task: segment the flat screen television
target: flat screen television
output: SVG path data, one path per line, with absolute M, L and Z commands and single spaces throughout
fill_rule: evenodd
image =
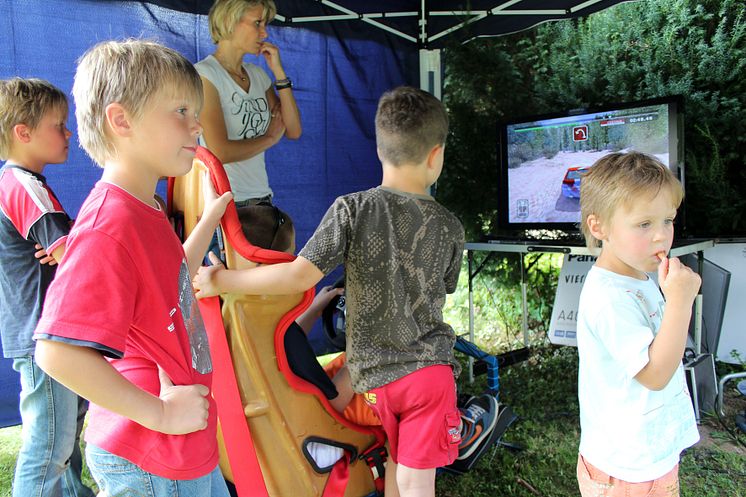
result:
M 683 124 L 682 97 L 676 96 L 605 106 L 600 108 L 569 111 L 548 115 L 519 118 L 503 121 L 499 126 L 500 139 L 499 144 L 500 178 L 498 218 L 501 231 L 518 232 L 522 230 L 555 230 L 578 234 L 580 217 L 579 188 L 583 171 L 604 155 L 614 152 L 634 150 L 654 155 L 671 169 L 679 180 L 684 184 L 683 153 Z

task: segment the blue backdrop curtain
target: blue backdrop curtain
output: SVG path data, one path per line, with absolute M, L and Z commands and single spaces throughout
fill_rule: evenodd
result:
M 402 84 L 417 85 L 418 70 L 417 47 L 381 32 L 370 32 L 366 39 L 353 36 L 348 25 L 336 24 L 312 31 L 294 27 L 269 27 L 270 40 L 280 47 L 284 68 L 292 79 L 303 122 L 303 136 L 297 141 L 283 140 L 267 153 L 267 169 L 277 205 L 290 214 L 296 225 L 298 247 L 302 247 L 333 200 L 339 195 L 375 186 L 381 181 L 380 165 L 376 157 L 373 119 L 377 101 L 383 91 Z M 70 94 L 77 60 L 91 45 L 104 40 L 140 37 L 158 41 L 177 50 L 194 63 L 213 52 L 206 15 L 178 11 L 144 2 L 126 1 L 56 0 L 3 0 L 0 6 L 0 80 L 15 76 L 44 78 Z M 68 163 L 51 166 L 44 170 L 51 186 L 70 215 L 74 217 L 101 172 L 78 146 L 73 101 L 67 126 L 73 131 Z M 0 427 L 19 423 L 18 410 L 19 380 L 8 359 L 0 360 Z M 262 59 L 247 57 L 247 61 L 266 67 Z

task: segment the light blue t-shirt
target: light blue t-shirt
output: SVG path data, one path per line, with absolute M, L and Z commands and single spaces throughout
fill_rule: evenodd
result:
M 700 440 L 691 401 L 681 364 L 667 385 L 660 391 L 649 390 L 634 378 L 649 361 L 649 347 L 660 328 L 664 309 L 664 298 L 656 284 L 649 278 L 645 281 L 625 276 L 594 266 L 588 273 L 581 293 L 578 313 L 579 393 L 581 433 L 580 453 L 592 464 L 609 475 L 628 482 L 639 482 L 653 480 L 667 473 L 678 463 L 681 451 Z

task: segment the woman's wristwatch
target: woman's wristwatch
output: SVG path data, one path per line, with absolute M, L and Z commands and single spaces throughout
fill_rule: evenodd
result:
M 289 78 L 285 78 L 280 80 L 276 80 L 274 84 L 276 90 L 280 90 L 285 89 L 292 88 L 292 82 Z

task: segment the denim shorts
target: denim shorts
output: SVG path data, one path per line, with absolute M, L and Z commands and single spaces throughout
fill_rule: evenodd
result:
M 86 460 L 91 473 L 96 481 L 102 494 L 109 497 L 229 497 L 229 493 L 224 479 L 218 467 L 208 474 L 202 477 L 190 480 L 173 480 L 157 476 L 147 472 L 125 459 L 110 453 L 98 447 L 88 444 L 86 448 Z

